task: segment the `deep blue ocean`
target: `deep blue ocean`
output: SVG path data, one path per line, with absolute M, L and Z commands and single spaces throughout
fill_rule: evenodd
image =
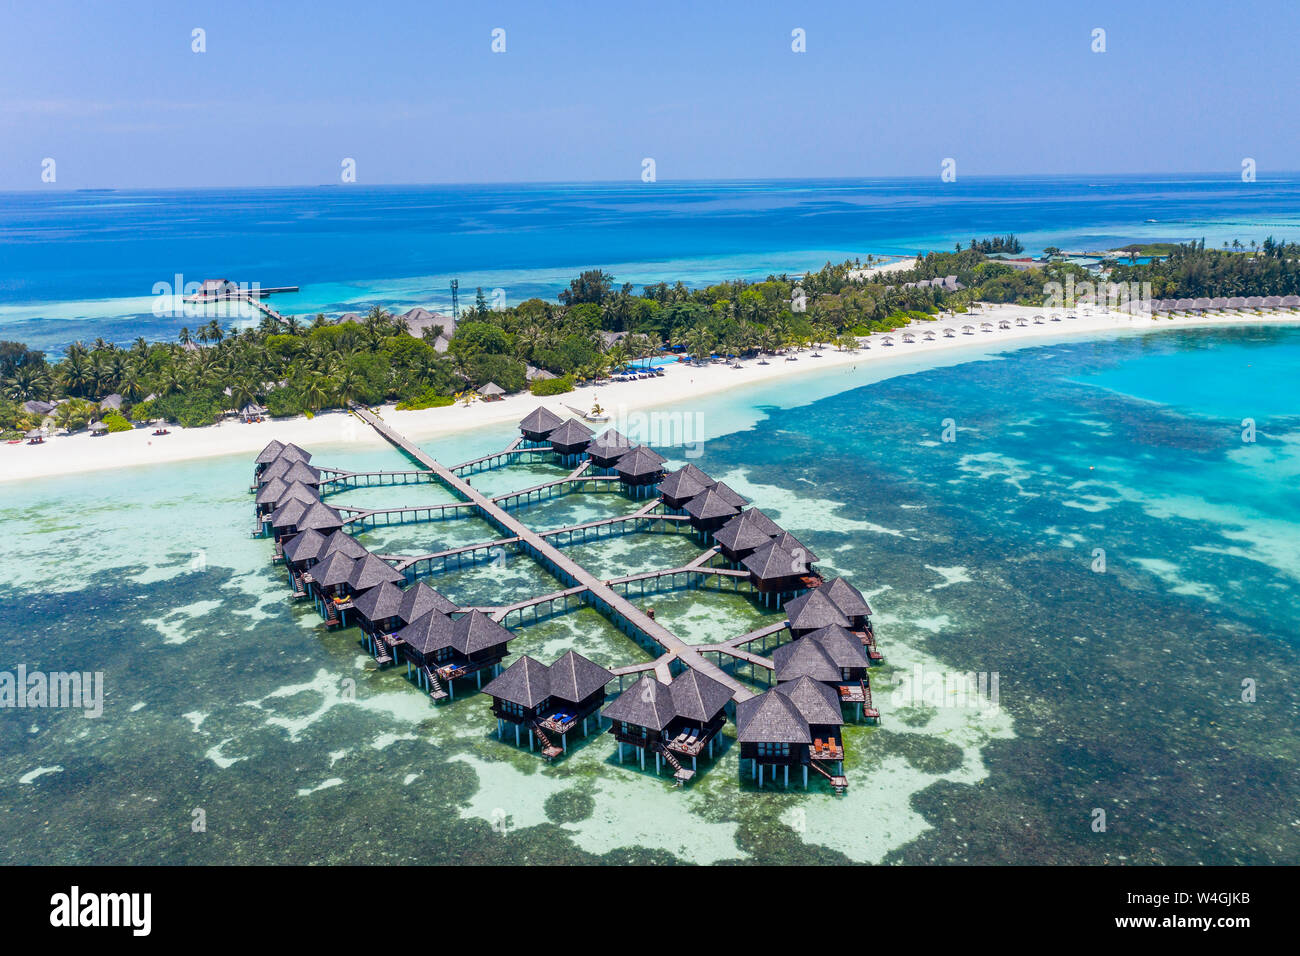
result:
M 368 187 L 359 185 L 280 189 L 0 193 L 0 336 L 55 350 L 76 339 L 172 339 L 187 319 L 152 315 L 154 284 L 222 277 L 268 287 L 300 285 L 301 292 L 274 297 L 271 304 L 286 314 L 340 313 L 380 302 L 392 308 L 450 308 L 449 281 L 459 279 L 463 300 L 472 301 L 475 288 L 503 289 L 508 303 L 536 296 L 551 298 L 581 269 L 599 267 L 637 285 L 678 278 L 690 284 L 802 271 L 855 256 L 907 254 L 1014 231 L 1032 254 L 1052 244 L 1072 251 L 1103 250 L 1135 240 L 1206 240 L 1210 243 L 1300 237 L 1300 177 L 1292 174 L 1245 184 L 1233 176 L 1098 176 L 1063 178 L 963 178 L 948 184 L 929 179 Z

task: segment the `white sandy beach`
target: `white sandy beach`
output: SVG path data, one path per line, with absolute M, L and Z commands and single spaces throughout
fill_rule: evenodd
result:
M 478 428 L 516 422 L 538 404 L 571 418 L 573 408 L 589 408 L 594 395 L 616 417 L 779 378 L 814 373 L 831 366 L 860 365 L 944 353 L 950 362 L 964 350 L 976 355 L 993 347 L 1017 348 L 1039 345 L 1061 337 L 1122 335 L 1169 328 L 1283 324 L 1300 324 L 1300 314 L 1285 312 L 1264 314 L 1162 318 L 1116 314 L 1060 312 L 1061 321 L 1032 324 L 1033 316 L 1053 314 L 1041 308 L 1002 305 L 985 307 L 976 312 L 915 323 L 906 329 L 887 334 L 894 344 L 884 345 L 885 333 L 861 340 L 866 347 L 851 351 L 822 350 L 818 359 L 808 350 L 796 352 L 797 362 L 769 355 L 765 366 L 750 358 L 738 370 L 720 362 L 700 367 L 671 363 L 662 377 L 583 388 L 564 395 L 539 399 L 525 392 L 496 402 L 399 412 L 389 405 L 378 410 L 383 418 L 414 441 L 425 441 Z M 0 445 L 0 483 L 126 467 L 241 454 L 254 455 L 273 438 L 307 447 L 346 441 L 382 447 L 385 442 L 350 414 L 330 411 L 309 419 L 303 417 L 249 424 L 233 420 L 195 430 L 171 426 L 169 436 L 155 437 L 149 427 L 93 438 L 87 433 L 51 437 L 42 445 Z M 903 332 L 913 333 L 915 342 L 903 343 Z M 1011 329 L 997 329 L 1001 319 L 1011 323 Z M 1014 324 L 1021 316 L 1031 323 L 1023 327 Z M 924 340 L 926 331 L 934 332 L 933 342 Z M 954 337 L 945 337 L 944 329 L 953 329 Z M 987 321 L 994 330 L 980 330 Z

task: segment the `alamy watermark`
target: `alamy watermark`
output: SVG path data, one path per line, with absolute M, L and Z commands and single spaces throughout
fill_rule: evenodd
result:
M 662 448 L 684 448 L 684 457 L 689 459 L 701 457 L 706 439 L 705 418 L 702 412 L 629 411 L 626 407 L 619 406 L 610 425 L 629 439 L 629 447 L 639 443 Z
M 938 708 L 966 708 L 978 710 L 990 715 L 999 710 L 999 672 L 956 672 L 923 668 L 922 664 L 916 664 L 910 672 L 902 671 L 896 676 L 896 684 L 891 694 L 891 705 L 895 708 L 910 706 L 928 706 Z
M 28 671 L 26 665 L 19 664 L 14 672 L 6 671 L 0 672 L 0 707 L 26 709 L 83 709 L 85 718 L 98 718 L 103 714 L 103 672 L 60 672 Z

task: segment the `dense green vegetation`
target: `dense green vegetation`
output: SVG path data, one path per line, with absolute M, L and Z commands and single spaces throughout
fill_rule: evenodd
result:
M 446 340 L 441 326 L 430 327 L 417 339 L 400 320 L 377 305 L 361 320 L 332 323 L 319 314 L 309 325 L 291 317 L 284 325 L 267 317 L 256 329 L 223 329 L 214 319 L 194 332 L 184 327 L 174 343 L 137 341 L 125 348 L 102 341 L 71 344 L 57 363 L 17 342 L 0 342 L 0 430 L 10 432 L 39 425 L 43 416 L 22 412 L 21 402 L 62 400 L 53 414 L 56 425 L 76 429 L 100 418 L 99 399 L 121 393 L 129 416 L 199 426 L 250 403 L 263 403 L 274 416 L 308 414 L 354 401 L 369 405 L 394 400 L 402 408 L 428 408 L 452 403 L 455 396 L 494 382 L 509 393 L 529 388 L 529 365 L 557 376 L 532 382 L 534 395 L 558 394 L 668 347 L 696 356 L 771 353 L 792 345 L 854 347 L 857 336 L 899 328 L 943 310 L 964 311 L 976 302 L 1042 305 L 1046 283 L 1096 279 L 1080 266 L 1053 261 L 1031 269 L 1017 269 L 987 254 L 1022 250 L 1014 234 L 919 256 L 910 270 L 864 273 L 862 260 L 831 264 L 805 276 L 773 275 L 760 282 L 730 281 L 692 290 L 682 283 L 646 285 L 640 292 L 598 269 L 581 273 L 553 303 L 534 298 L 506 308 L 490 309 L 481 291 Z M 1300 246 L 1267 240 L 1260 247 L 1206 250 L 1202 242 L 1172 247 L 1166 260 L 1143 265 L 1111 263 L 1110 281 L 1151 282 L 1155 297 L 1293 294 L 1300 290 Z M 954 275 L 962 289 L 916 283 Z

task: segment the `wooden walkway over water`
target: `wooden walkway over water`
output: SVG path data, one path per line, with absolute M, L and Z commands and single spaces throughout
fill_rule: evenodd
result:
M 429 471 L 460 500 L 475 507 L 479 514 L 507 537 L 517 539 L 517 545 L 538 560 L 552 573 L 629 635 L 655 645 L 666 653 L 656 667 L 668 671 L 668 659 L 675 659 L 730 688 L 736 701 L 749 699 L 755 694 L 740 681 L 720 667 L 705 659 L 698 649 L 682 640 L 606 583 L 566 556 L 551 542 L 526 526 L 496 501 L 484 495 L 453 471 L 410 442 L 367 409 L 354 405 L 353 412 L 392 444 Z M 691 569 L 694 574 L 704 569 Z

